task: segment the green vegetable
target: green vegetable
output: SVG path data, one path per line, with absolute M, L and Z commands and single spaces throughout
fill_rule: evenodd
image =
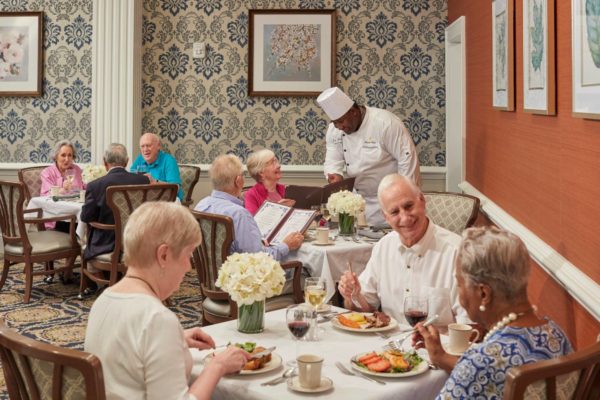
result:
M 244 350 L 249 353 L 253 352 L 256 346 L 256 343 L 252 342 L 247 342 L 243 343 L 236 343 L 235 346 L 240 348 Z

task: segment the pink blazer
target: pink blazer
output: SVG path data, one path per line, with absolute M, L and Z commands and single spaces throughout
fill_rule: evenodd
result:
M 244 194 L 244 205 L 247 210 L 254 216 L 258 210 L 266 200 L 268 196 L 268 191 L 261 182 L 257 183 L 250 189 Z M 285 198 L 285 186 L 281 184 L 276 184 L 276 191 L 280 194 L 282 198 Z

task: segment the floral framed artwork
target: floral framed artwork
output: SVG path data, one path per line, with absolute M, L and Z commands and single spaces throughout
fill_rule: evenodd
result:
M 547 115 L 556 115 L 555 85 L 555 23 L 554 0 L 523 0 L 523 108 L 525 112 Z
M 42 96 L 42 76 L 43 66 L 42 47 L 43 43 L 42 38 L 43 31 L 42 26 L 43 12 L 0 12 L 0 96 Z
M 250 96 L 317 96 L 324 90 L 335 85 L 336 29 L 335 19 L 336 15 L 335 9 L 311 10 L 262 10 L 250 9 L 249 14 L 249 51 L 248 62 L 249 68 L 248 91 Z
M 514 111 L 515 108 L 514 103 L 514 0 L 493 0 L 492 5 L 492 44 L 493 108 L 506 111 Z
M 600 0 L 572 0 L 572 54 L 573 116 L 583 118 L 600 119 L 600 4 Z

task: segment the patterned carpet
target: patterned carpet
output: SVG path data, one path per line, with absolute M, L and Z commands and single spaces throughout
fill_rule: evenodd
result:
M 57 278 L 50 284 L 43 282 L 43 276 L 34 277 L 31 300 L 29 304 L 23 304 L 24 286 L 24 276 L 22 268 L 16 265 L 11 267 L 6 283 L 0 291 L 0 318 L 4 319 L 7 325 L 15 329 L 24 335 L 45 342 L 60 346 L 82 350 L 89 309 L 98 295 L 90 295 L 82 301 L 77 298 L 79 290 L 79 277 L 78 273 L 74 283 L 64 284 Z M 185 278 L 180 288 L 172 297 L 172 305 L 170 309 L 177 314 L 184 328 L 199 326 L 201 322 L 201 315 L 200 296 L 196 271 L 190 271 Z M 8 400 L 3 372 L 0 372 L 0 400 Z

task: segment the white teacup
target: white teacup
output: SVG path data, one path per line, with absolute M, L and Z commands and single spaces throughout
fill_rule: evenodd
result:
M 316 230 L 316 243 L 321 244 L 328 244 L 329 242 L 329 228 L 325 227 L 318 227 Z
M 366 216 L 364 212 L 360 212 L 357 216 L 357 225 L 360 227 L 364 227 L 368 226 L 366 219 Z
M 60 192 L 60 187 L 58 186 L 51 186 L 50 191 L 50 195 L 53 196 L 58 196 Z
M 321 373 L 323 361 L 323 358 L 317 355 L 305 354 L 297 357 L 298 368 L 299 372 L 299 382 L 302 387 L 311 389 L 319 387 L 321 383 Z
M 479 331 L 478 331 L 469 325 L 465 324 L 453 323 L 448 325 L 449 339 L 448 349 L 453 352 L 457 353 L 461 353 L 465 351 L 469 346 L 479 338 Z M 471 341 L 472 332 L 476 332 L 474 339 Z

